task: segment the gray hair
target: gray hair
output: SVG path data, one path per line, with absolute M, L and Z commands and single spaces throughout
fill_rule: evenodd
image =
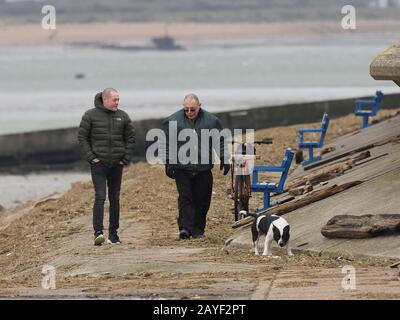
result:
M 112 92 L 114 92 L 118 93 L 118 91 L 116 89 L 112 88 L 107 88 L 103 90 L 102 95 L 103 100 L 104 98 L 108 98 Z
M 189 100 L 195 100 L 197 104 L 201 104 L 200 103 L 198 96 L 192 93 L 189 93 L 191 94 L 187 94 L 184 98 L 184 101 Z

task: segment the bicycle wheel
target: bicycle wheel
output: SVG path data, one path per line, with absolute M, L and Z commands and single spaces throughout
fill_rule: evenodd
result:
M 235 177 L 234 198 L 234 211 L 235 221 L 238 221 L 239 219 L 239 213 L 242 209 L 241 208 L 241 199 L 240 201 L 241 196 L 241 192 L 242 176 L 237 176 Z
M 240 211 L 245 210 L 246 212 L 248 211 L 249 201 L 249 196 L 250 198 L 249 191 L 249 181 L 248 176 L 239 175 L 235 177 L 235 184 L 234 203 L 234 207 L 235 221 L 237 221 L 241 218 L 240 215 Z
M 242 183 L 242 200 L 241 198 L 242 206 L 242 210 L 245 210 L 247 213 L 249 209 L 249 202 L 251 190 L 250 187 L 250 175 L 245 175 L 247 176 L 243 176 Z

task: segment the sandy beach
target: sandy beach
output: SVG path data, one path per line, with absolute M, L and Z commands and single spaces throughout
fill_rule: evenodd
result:
M 273 23 L 155 23 L 101 23 L 79 24 L 60 23 L 55 30 L 43 30 L 40 23 L 22 25 L 14 24 L 0 24 L 0 44 L 33 44 L 56 43 L 86 42 L 95 41 L 144 40 L 152 37 L 163 36 L 167 30 L 169 35 L 179 40 L 199 40 L 207 38 L 238 39 L 252 37 L 262 37 L 271 38 L 307 36 L 311 37 L 321 35 L 357 35 L 361 36 L 374 34 L 382 36 L 388 33 L 394 34 L 400 30 L 400 22 L 395 20 L 381 21 L 367 21 L 359 20 L 357 24 L 357 30 L 343 30 L 340 23 L 317 21 L 313 22 Z
M 262 280 L 268 281 L 288 272 L 296 273 L 301 279 L 286 284 L 300 291 L 310 289 L 319 281 L 324 284 L 328 278 L 338 289 L 326 294 L 326 298 L 357 299 L 400 299 L 399 294 L 384 291 L 398 281 L 387 269 L 394 259 L 358 257 L 350 260 L 344 258 L 316 256 L 296 249 L 294 258 L 289 258 L 277 249 L 278 259 L 266 259 L 252 255 L 251 248 L 224 250 L 224 242 L 232 233 L 232 201 L 225 193 L 231 182 L 215 167 L 213 197 L 207 223 L 206 238 L 202 240 L 178 241 L 176 222 L 177 209 L 175 183 L 164 175 L 164 168 L 160 166 L 151 166 L 146 163 L 138 163 L 128 168 L 124 174 L 121 197 L 122 210 L 120 235 L 124 245 L 93 247 L 91 225 L 91 205 L 94 197 L 91 182 L 77 182 L 67 193 L 37 202 L 30 202 L 0 213 L 0 296 L 23 298 L 41 297 L 66 298 L 127 298 L 224 299 L 260 299 L 264 293 L 259 291 L 258 284 Z M 276 164 L 281 161 L 283 148 L 288 147 L 296 148 L 296 135 L 300 127 L 319 126 L 319 123 L 258 130 L 255 139 L 273 137 L 274 145 L 262 146 L 258 151 L 261 156 L 260 162 Z M 359 130 L 361 120 L 352 115 L 331 120 L 327 143 L 336 137 Z M 349 263 L 360 270 L 360 288 L 354 292 L 340 292 L 341 268 Z M 57 290 L 45 290 L 41 288 L 42 268 L 46 263 L 55 267 L 57 274 Z M 378 121 L 394 115 L 398 110 L 382 110 L 377 117 Z M 261 194 L 251 198 L 251 208 L 261 204 Z M 370 283 L 368 276 L 374 275 L 374 282 Z

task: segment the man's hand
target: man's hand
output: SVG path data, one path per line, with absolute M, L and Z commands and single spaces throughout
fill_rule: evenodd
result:
M 230 164 L 224 164 L 222 161 L 220 164 L 220 170 L 223 170 L 223 174 L 224 176 L 227 175 L 230 170 L 230 166 L 231 168 Z
M 91 161 L 93 162 L 91 163 L 96 164 L 100 162 L 100 160 L 96 158 Z
M 168 177 L 172 179 L 175 179 L 175 173 L 172 167 L 167 164 L 165 166 L 165 172 Z
M 123 161 L 119 161 L 120 166 L 121 165 L 125 165 L 125 164 Z

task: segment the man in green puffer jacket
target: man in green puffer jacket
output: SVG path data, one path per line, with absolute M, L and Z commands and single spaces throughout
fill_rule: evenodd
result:
M 195 94 L 187 94 L 184 99 L 183 108 L 170 116 L 162 123 L 162 129 L 166 137 L 160 141 L 160 152 L 165 155 L 165 170 L 168 177 L 175 180 L 178 192 L 178 226 L 180 239 L 203 238 L 206 224 L 206 216 L 210 206 L 212 193 L 213 178 L 211 170 L 214 163 L 213 149 L 220 158 L 220 168 L 225 176 L 230 170 L 229 157 L 229 152 L 225 146 L 227 142 L 225 138 L 221 139 L 222 126 L 218 117 L 210 113 L 202 108 L 198 98 Z M 205 133 L 209 133 L 206 137 Z M 184 137 L 190 139 L 182 139 Z
M 95 245 L 101 245 L 105 240 L 103 233 L 104 204 L 106 196 L 106 185 L 108 185 L 108 192 L 110 205 L 109 210 L 109 232 L 108 243 L 113 244 L 121 244 L 118 235 L 120 208 L 119 200 L 123 168 L 123 166 L 130 163 L 134 148 L 135 139 L 135 135 L 131 120 L 127 113 L 118 109 L 119 101 L 119 95 L 116 89 L 110 88 L 106 88 L 101 92 L 96 94 L 94 101 L 95 107 L 85 112 L 81 121 L 78 132 L 78 138 L 79 144 L 91 166 L 91 171 L 92 179 L 95 191 L 95 199 L 93 209 L 93 215 L 94 241 Z

